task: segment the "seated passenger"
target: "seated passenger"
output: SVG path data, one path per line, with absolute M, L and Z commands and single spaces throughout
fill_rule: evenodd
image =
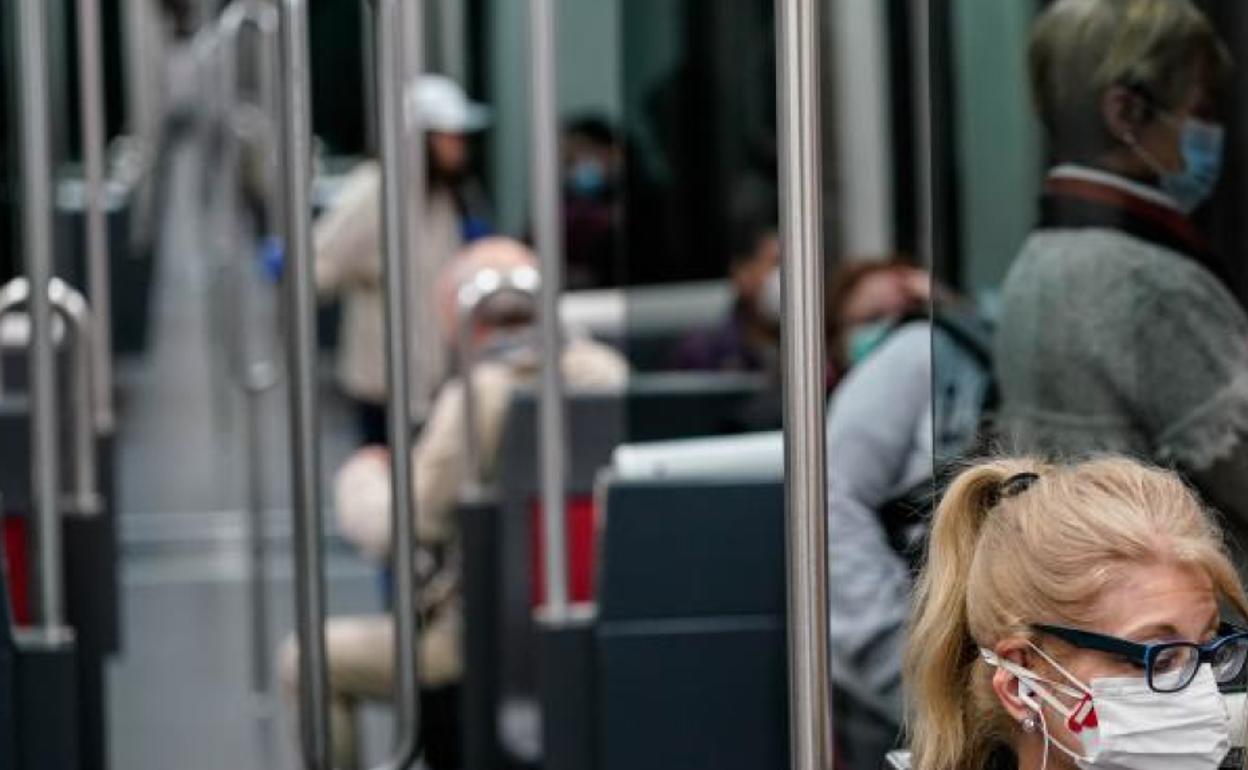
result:
M 567 290 L 590 289 L 617 285 L 621 268 L 623 238 L 622 225 L 624 210 L 621 179 L 624 163 L 624 149 L 617 133 L 605 119 L 592 116 L 584 116 L 565 123 L 563 132 L 564 178 L 563 207 L 565 224 L 564 237 L 567 270 L 566 285 Z
M 458 683 L 462 675 L 462 621 L 455 550 L 457 539 L 456 500 L 470 474 L 483 473 L 486 480 L 497 475 L 495 463 L 510 397 L 517 387 L 534 382 L 538 374 L 535 296 L 504 291 L 481 305 L 472 325 L 472 346 L 478 361 L 471 373 L 482 469 L 469 468 L 466 461 L 463 381 L 453 380 L 442 389 L 413 451 L 416 533 L 419 545 L 422 612 L 419 664 L 427 764 L 434 769 L 458 767 Z M 355 722 L 356 705 L 362 700 L 388 700 L 394 677 L 393 620 L 389 615 L 334 618 L 326 625 L 334 767 L 343 770 L 359 767 Z M 370 558 L 383 562 L 389 557 L 391 492 L 387 451 L 380 446 L 361 450 L 341 468 L 336 483 L 336 508 L 340 532 Z M 458 289 L 483 270 L 505 271 L 537 268 L 532 254 L 521 244 L 504 238 L 489 238 L 478 241 L 444 270 L 438 284 L 438 312 L 443 334 L 452 346 L 458 341 Z M 615 351 L 587 339 L 569 336 L 561 361 L 566 384 L 573 389 L 620 389 L 626 385 L 627 365 Z M 282 684 L 293 704 L 297 683 L 297 649 L 291 640 L 282 652 Z
M 931 281 L 927 273 L 900 258 L 878 260 L 854 259 L 839 265 L 830 278 L 827 295 L 829 362 L 829 379 L 835 385 L 852 366 L 866 357 L 897 323 L 912 315 L 926 315 L 928 302 L 931 298 Z
M 1248 516 L 1248 314 L 1227 287 L 1228 265 L 1212 252 L 1189 217 L 1214 191 L 1221 169 L 1224 129 L 1217 122 L 1220 109 L 1215 98 L 1231 64 L 1226 47 L 1206 17 L 1188 0 L 1061 0 L 1048 6 L 1034 28 L 1029 59 L 1033 92 L 1057 162 L 1045 182 L 1039 226 L 1022 247 L 1003 288 L 995 359 L 1002 400 L 1002 440 L 1010 450 L 1069 458 L 1109 451 L 1177 467 L 1211 501 L 1230 516 L 1232 533 L 1242 531 Z
M 315 223 L 316 283 L 321 296 L 343 298 L 338 377 L 343 392 L 355 402 L 362 444 L 386 442 L 386 385 L 384 357 L 381 239 L 381 168 L 376 161 L 366 161 L 352 171 L 330 209 Z M 408 268 L 413 291 L 428 284 L 480 226 L 469 171 L 468 135 L 488 126 L 488 109 L 471 102 L 457 84 L 442 76 L 425 75 L 408 90 L 409 109 L 417 109 L 426 133 L 427 157 L 426 201 L 423 236 L 410 244 L 415 259 Z M 410 335 L 412 356 L 415 390 L 431 394 L 447 376 L 447 354 L 436 341 L 436 324 L 428 304 L 413 294 L 416 322 Z M 423 420 L 429 404 L 420 401 L 419 392 L 413 394 L 415 418 Z
M 836 389 L 829 407 L 827 436 L 828 462 L 829 625 L 837 736 L 843 770 L 878 770 L 896 744 L 902 723 L 901 661 L 912 586 L 912 571 L 923 537 L 935 484 L 933 473 L 945 461 L 969 453 L 991 401 L 990 341 L 986 332 L 973 337 L 976 315 L 968 309 L 951 305 L 941 308 L 934 319 L 916 318 L 891 329 L 866 358 L 856 363 Z M 933 393 L 940 393 L 939 409 L 933 403 Z
M 921 770 L 1171 769 L 1216 770 L 1230 748 L 1231 720 L 1219 687 L 1241 674 L 1248 651 L 1248 636 L 1227 621 L 1242 622 L 1248 603 L 1214 516 L 1176 475 L 1129 460 L 1109 457 L 1075 465 L 1052 465 L 1025 459 L 992 461 L 967 470 L 953 482 L 935 514 L 927 560 L 919 581 L 905 667 L 913 766 Z
M 734 296 L 733 304 L 725 318 L 717 326 L 696 331 L 681 342 L 673 354 L 672 368 L 679 370 L 736 372 L 772 372 L 778 370 L 780 339 L 780 247 L 778 233 L 774 218 L 761 212 L 741 217 L 733 230 L 729 270 Z

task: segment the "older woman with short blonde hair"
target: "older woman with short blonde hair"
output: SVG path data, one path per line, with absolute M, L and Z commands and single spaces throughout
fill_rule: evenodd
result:
M 1189 215 L 1215 192 L 1222 164 L 1224 137 L 1217 97 L 1232 62 L 1210 21 L 1188 0 L 1056 0 L 1036 20 L 1030 48 L 1031 87 L 1057 161 L 1045 180 L 1038 226 L 1024 244 L 1004 284 L 995 360 L 1002 401 L 999 425 L 1003 446 L 1021 452 L 1072 458 L 1107 451 L 1149 459 L 1178 468 L 1229 515 L 1238 530 L 1248 518 L 1248 318 L 1231 288 L 1229 264 L 1211 250 Z

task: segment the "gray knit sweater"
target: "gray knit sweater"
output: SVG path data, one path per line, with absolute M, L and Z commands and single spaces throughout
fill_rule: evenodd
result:
M 1004 285 L 995 363 L 1002 394 L 1001 434 L 1007 449 L 1069 458 L 1101 452 L 1123 453 L 1175 466 L 1188 473 L 1211 499 L 1242 522 L 1248 514 L 1248 381 L 1248 317 L 1229 292 L 1209 271 L 1184 255 L 1112 229 L 1041 230 L 1027 240 Z

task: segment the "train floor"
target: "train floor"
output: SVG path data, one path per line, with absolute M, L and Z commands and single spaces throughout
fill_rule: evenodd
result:
M 274 685 L 265 695 L 252 693 L 244 512 L 245 469 L 242 397 L 221 370 L 211 319 L 212 256 L 203 239 L 201 196 L 204 154 L 194 139 L 182 138 L 170 150 L 166 190 L 166 220 L 159 245 L 152 337 L 146 355 L 120 364 L 121 401 L 116 466 L 122 552 L 123 650 L 108 666 L 110 759 L 114 770 L 254 770 L 295 767 L 291 719 Z M 266 533 L 272 555 L 268 582 L 270 654 L 293 625 L 285 406 L 280 388 L 263 402 Z M 331 537 L 328 569 L 331 613 L 361 613 L 378 609 L 377 571 Z M 346 405 L 334 393 L 327 376 L 323 400 L 323 465 L 331 470 L 352 448 L 355 428 Z M 382 760 L 389 738 L 388 713 L 380 708 L 365 709 L 363 728 L 368 758 Z

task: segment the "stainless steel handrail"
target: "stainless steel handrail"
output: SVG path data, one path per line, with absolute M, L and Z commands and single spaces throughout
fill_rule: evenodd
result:
M 79 87 L 85 191 L 86 261 L 88 290 L 93 311 L 92 382 L 95 428 L 102 435 L 111 435 L 115 429 L 115 416 L 113 400 L 113 372 L 111 306 L 111 270 L 107 218 L 107 194 L 105 165 L 106 137 L 100 0 L 77 0 Z
M 48 282 L 47 297 L 52 309 L 64 321 L 70 341 L 71 359 L 73 367 L 72 428 L 74 481 L 71 493 L 57 502 L 65 512 L 81 516 L 95 516 L 103 512 L 103 500 L 100 490 L 96 439 L 97 433 L 96 411 L 93 404 L 94 393 L 92 372 L 95 361 L 92 340 L 93 318 L 84 296 L 57 277 Z M 31 304 L 30 282 L 24 277 L 17 277 L 0 288 L 0 318 Z
M 249 338 L 242 324 L 242 281 L 239 274 L 251 265 L 249 249 L 240 245 L 239 238 L 242 229 L 238 219 L 241 209 L 239 168 L 241 161 L 240 147 L 244 141 L 264 140 L 253 131 L 246 118 L 258 111 L 265 116 L 267 131 L 275 133 L 280 122 L 276 63 L 272 55 L 278 45 L 279 19 L 276 9 L 264 0 L 234 0 L 221 15 L 219 25 L 220 71 L 224 84 L 224 150 L 222 166 L 223 209 L 224 221 L 217 224 L 224 230 L 226 282 L 232 286 L 225 296 L 228 303 L 235 303 L 232 309 L 227 307 L 220 317 L 225 323 L 224 337 L 229 370 L 240 388 L 249 395 L 258 395 L 270 390 L 278 384 L 280 366 L 274 359 L 249 360 L 244 350 L 245 340 Z M 260 36 L 257 61 L 260 67 L 260 105 L 245 105 L 238 88 L 238 68 L 241 34 L 249 26 L 254 27 Z M 283 210 L 277 189 L 272 189 L 266 206 L 275 216 Z M 270 134 L 269 139 L 275 145 L 277 137 Z M 245 107 L 252 107 L 252 112 L 244 113 Z
M 280 26 L 283 97 L 281 148 L 285 210 L 285 237 L 290 257 L 285 277 L 290 318 L 287 367 L 291 417 L 292 495 L 296 588 L 296 620 L 299 649 L 299 723 L 303 766 L 312 770 L 328 770 L 330 741 L 328 726 L 328 680 L 325 637 L 325 586 L 320 479 L 320 458 L 316 380 L 316 303 L 311 226 L 311 195 L 312 159 L 308 22 L 306 0 L 280 0 Z
M 558 305 L 563 285 L 563 240 L 560 183 L 559 130 L 557 116 L 555 7 L 553 0 L 530 0 L 529 67 L 532 126 L 530 131 L 535 241 L 540 260 L 542 281 L 540 295 L 541 366 L 539 412 L 539 432 L 545 568 L 545 620 L 553 625 L 566 621 L 570 613 L 566 535 L 567 424 L 563 377 L 560 364 L 561 330 Z
M 393 754 L 382 767 L 405 770 L 415 763 L 420 747 L 417 587 L 415 583 L 415 497 L 411 451 L 411 359 L 408 267 L 413 240 L 407 217 L 413 210 L 411 203 L 412 178 L 408 166 L 409 135 L 405 105 L 405 68 L 412 63 L 404 58 L 403 34 L 404 22 L 399 0 L 374 0 L 375 64 L 377 91 L 377 120 L 382 178 L 383 275 L 392 515 L 391 561 L 395 577 L 395 660 L 394 703 L 396 726 Z
M 791 738 L 793 767 L 797 770 L 824 770 L 832 765 L 832 721 L 830 691 L 826 517 L 825 410 L 826 366 L 824 330 L 822 200 L 822 161 L 820 147 L 819 58 L 820 0 L 776 0 L 777 24 L 781 222 L 783 248 L 785 441 L 788 560 L 788 618 Z
M 276 8 L 262 0 L 236 0 L 222 14 L 218 25 L 224 89 L 225 147 L 223 167 L 224 226 L 227 238 L 225 280 L 230 289 L 225 296 L 227 307 L 218 315 L 229 326 L 223 332 L 228 368 L 245 399 L 246 519 L 248 554 L 250 672 L 252 693 L 264 695 L 271 687 L 267 552 L 264 519 L 265 460 L 262 426 L 264 396 L 278 385 L 280 365 L 274 360 L 250 360 L 244 350 L 248 336 L 242 319 L 246 303 L 242 276 L 250 265 L 249 250 L 239 245 L 239 183 L 240 143 L 255 136 L 246 135 L 239 115 L 242 101 L 237 84 L 241 34 L 250 24 L 259 35 L 259 111 L 267 117 L 268 139 L 276 145 L 275 133 L 279 125 L 276 62 L 279 20 Z M 274 216 L 279 209 L 275 188 L 267 205 Z
M 31 325 L 30 344 L 32 418 L 31 441 L 31 470 L 35 511 L 37 595 L 41 629 L 50 635 L 60 632 L 66 622 L 62 568 L 63 548 L 60 524 L 58 491 L 60 471 L 56 413 L 57 376 L 52 334 L 52 310 L 47 291 L 35 291 L 30 306 Z M 23 242 L 26 278 L 32 286 L 47 287 L 53 272 L 53 211 L 47 57 L 46 22 L 47 5 L 45 0 L 20 0 L 17 4 L 18 38 L 19 100 L 21 115 L 22 200 Z

